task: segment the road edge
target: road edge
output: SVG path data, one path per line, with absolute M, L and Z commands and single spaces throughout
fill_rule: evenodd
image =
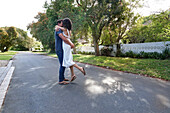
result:
M 1 113 L 2 108 L 5 98 L 9 85 L 14 71 L 15 69 L 15 67 L 11 67 L 3 81 L 0 87 L 0 111 Z

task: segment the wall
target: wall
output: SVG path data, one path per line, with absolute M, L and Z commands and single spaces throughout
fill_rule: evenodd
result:
M 146 43 L 142 43 L 126 44 L 121 44 L 121 49 L 123 53 L 130 51 L 133 51 L 135 53 L 140 53 L 141 51 L 148 52 L 156 52 L 161 53 L 166 47 L 170 48 L 170 41 L 165 41 L 167 42 L 156 42 Z M 91 47 L 90 45 L 88 46 L 81 46 L 77 48 L 77 51 L 86 52 L 94 52 L 94 47 Z M 116 51 L 116 45 L 113 45 L 113 51 L 112 55 L 113 54 L 112 56 L 114 56 L 114 52 Z M 103 46 L 99 46 L 99 50 L 101 50 L 101 48 L 105 47 Z
M 161 53 L 166 47 L 170 48 L 170 41 L 165 41 L 167 42 L 156 42 L 146 43 L 142 43 L 128 44 L 123 44 L 121 45 L 121 49 L 123 53 L 130 51 L 133 51 L 135 53 L 140 53 L 141 51 L 148 52 L 156 52 Z M 112 46 L 115 47 L 115 46 L 116 45 Z

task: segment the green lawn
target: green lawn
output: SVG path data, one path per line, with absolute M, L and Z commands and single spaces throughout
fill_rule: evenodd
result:
M 170 60 L 165 60 L 147 59 L 140 59 L 130 58 L 112 57 L 100 56 L 88 55 L 84 55 L 76 54 L 78 55 L 74 55 L 74 61 L 75 61 L 92 64 L 94 65 L 106 67 L 108 66 L 110 68 L 117 70 L 139 74 L 155 77 L 167 80 L 170 80 Z
M 49 53 L 48 56 L 56 57 L 58 56 L 54 53 Z
M 11 51 L 7 51 L 9 52 L 0 52 L 0 55 L 14 55 L 18 52 Z
M 3 52 L 5 53 L 0 52 L 0 60 L 10 60 L 13 56 L 14 55 L 18 52 L 8 51 L 10 52 Z

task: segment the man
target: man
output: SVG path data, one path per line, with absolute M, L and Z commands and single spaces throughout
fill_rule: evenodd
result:
M 65 82 L 69 80 L 67 79 L 65 79 L 64 75 L 65 69 L 66 68 L 62 66 L 63 60 L 63 50 L 62 41 L 63 41 L 71 46 L 71 48 L 74 48 L 74 44 L 72 43 L 63 36 L 63 32 L 60 28 L 57 32 L 55 29 L 55 43 L 56 53 L 58 57 L 60 63 L 59 76 L 59 84 L 63 85 L 70 84 L 67 82 Z M 64 20 L 58 20 L 57 23 L 57 25 L 62 27 L 62 21 Z

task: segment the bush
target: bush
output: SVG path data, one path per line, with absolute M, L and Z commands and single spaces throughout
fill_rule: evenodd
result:
M 142 51 L 139 53 L 140 58 L 144 58 L 144 53 L 146 52 Z
M 84 52 L 78 51 L 75 53 L 79 54 L 92 55 L 96 54 L 93 52 L 88 52 L 82 51 Z
M 125 57 L 138 58 L 151 58 L 164 60 L 165 59 L 170 58 L 170 49 L 168 48 L 166 48 L 162 53 L 154 52 L 149 52 L 147 53 L 143 51 L 138 54 L 133 53 L 132 51 L 126 52 L 126 53 L 121 55 L 121 57 Z
M 104 56 L 110 56 L 112 51 L 113 51 L 113 49 L 108 47 L 103 47 L 101 50 L 101 55 Z
M 162 53 L 164 54 L 166 58 L 169 58 L 170 56 L 170 49 L 169 48 L 165 48 L 165 49 Z
M 28 51 L 29 49 L 23 46 L 19 45 L 20 46 L 15 46 L 11 47 L 10 51 L 11 50 L 18 51 Z
M 131 51 L 127 52 L 125 54 L 126 57 L 132 57 L 133 59 L 134 53 Z

